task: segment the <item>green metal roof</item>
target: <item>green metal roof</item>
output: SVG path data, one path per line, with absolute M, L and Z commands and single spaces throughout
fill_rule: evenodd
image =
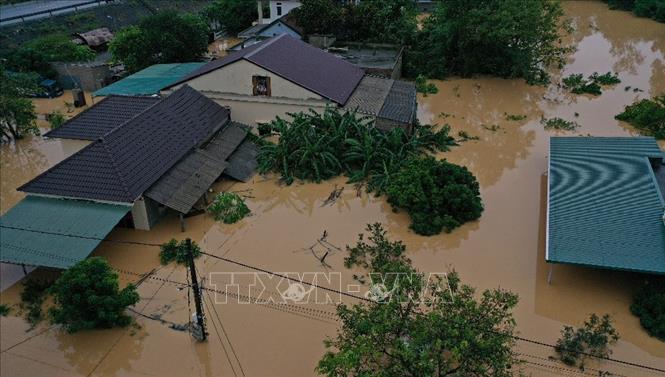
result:
M 665 226 L 663 219 L 665 204 L 649 158 L 658 158 L 661 162 L 664 155 L 653 138 L 643 137 L 551 137 L 550 143 L 546 261 L 660 274 L 665 274 Z
M 176 82 L 206 63 L 194 62 L 196 63 L 160 64 L 153 65 L 99 90 L 93 93 L 93 96 L 124 95 L 148 95 L 159 94 L 160 90 Z
M 28 196 L 21 201 L 0 218 L 0 261 L 9 263 L 58 268 L 68 268 L 89 255 L 131 208 L 130 206 L 109 204 L 88 201 Z

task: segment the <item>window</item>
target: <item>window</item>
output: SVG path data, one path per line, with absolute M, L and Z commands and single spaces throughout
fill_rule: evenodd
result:
M 270 77 L 264 76 L 252 76 L 253 94 L 255 96 L 271 96 Z
M 282 4 L 278 2 L 276 5 L 276 14 L 277 16 L 281 16 L 282 14 Z

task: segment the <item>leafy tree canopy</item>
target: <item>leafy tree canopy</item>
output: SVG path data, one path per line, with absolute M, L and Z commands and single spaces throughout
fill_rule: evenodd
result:
M 632 313 L 639 317 L 642 327 L 651 335 L 665 342 L 665 278 L 661 277 L 655 277 L 645 283 L 633 298 L 633 302 L 630 308 Z
M 18 140 L 28 134 L 39 135 L 39 129 L 36 124 L 36 116 L 34 106 L 31 100 L 22 97 L 37 90 L 37 86 L 38 76 L 33 73 L 7 73 L 4 68 L 0 65 L 0 141 Z
M 172 239 L 168 242 L 160 245 L 160 260 L 161 264 L 165 265 L 173 261 L 179 264 L 187 264 L 188 253 L 186 239 L 179 242 L 175 239 Z M 193 241 L 191 241 L 192 253 L 194 258 L 197 258 L 201 256 L 201 248 Z
M 459 0 L 439 1 L 436 9 L 424 22 L 423 28 L 417 35 L 414 45 L 407 58 L 407 70 L 411 72 L 439 78 L 449 75 L 460 75 L 465 77 L 477 74 L 486 74 L 504 77 L 521 77 L 532 83 L 546 82 L 548 78 L 546 68 L 552 65 L 562 65 L 564 56 L 569 49 L 559 46 L 560 17 L 564 14 L 558 1 L 542 0 L 525 1 L 519 0 L 475 1 Z
M 228 192 L 222 192 L 215 197 L 212 203 L 208 208 L 208 211 L 213 214 L 215 220 L 222 221 L 227 224 L 235 223 L 250 214 L 250 210 L 245 203 L 243 198 L 236 193 Z
M 349 255 L 345 260 L 345 265 L 364 267 L 373 278 L 373 282 L 381 281 L 391 292 L 387 299 L 348 306 L 343 304 L 337 309 L 342 325 L 336 337 L 325 341 L 328 350 L 319 362 L 316 371 L 327 376 L 443 376 L 448 375 L 471 376 L 512 376 L 515 372 L 510 368 L 520 362 L 513 351 L 515 322 L 512 312 L 518 301 L 516 294 L 501 289 L 487 290 L 478 296 L 473 288 L 462 283 L 455 272 L 442 279 L 428 279 L 412 267 L 410 261 L 404 254 L 406 250 L 402 243 L 388 240 L 380 224 L 368 225 L 369 236 L 366 241 L 362 234 L 354 247 L 347 247 Z
M 555 350 L 561 360 L 566 364 L 581 367 L 579 368 L 584 369 L 584 364 L 586 359 L 589 355 L 604 358 L 608 357 L 611 353 L 609 346 L 617 342 L 619 338 L 617 331 L 613 327 L 611 319 L 609 315 L 604 315 L 602 318 L 593 313 L 582 327 L 576 329 L 570 326 L 564 326 L 561 338 L 556 342 Z
M 653 136 L 658 139 L 665 139 L 665 93 L 650 99 L 644 99 L 636 102 L 631 105 L 626 106 L 623 112 L 615 116 L 616 119 L 628 122 L 643 134 Z
M 123 313 L 127 307 L 136 304 L 139 300 L 139 296 L 134 286 L 130 284 L 122 290 L 119 289 L 118 275 L 111 268 L 106 260 L 100 257 L 93 257 L 82 261 L 64 272 L 51 289 L 54 296 L 55 307 L 50 309 L 50 314 L 54 323 L 61 324 L 70 332 L 82 330 L 101 328 L 109 328 L 128 325 L 131 321 L 131 317 Z
M 411 228 L 418 234 L 427 235 L 437 234 L 444 230 L 448 232 L 466 222 L 479 218 L 483 210 L 479 189 L 479 185 L 476 179 L 466 168 L 430 157 L 410 159 L 392 179 L 387 188 L 388 202 L 396 209 L 406 209 L 412 220 Z
M 71 41 L 71 38 L 64 35 L 57 34 L 40 37 L 32 40 L 10 51 L 6 56 L 6 63 L 7 69 L 17 72 L 36 72 L 45 77 L 54 78 L 56 74 L 52 67 L 50 66 L 50 62 L 72 62 L 89 61 L 95 58 L 95 52 L 91 50 L 88 46 L 79 45 Z
M 252 22 L 256 20 L 258 16 L 257 11 L 257 3 L 253 0 L 215 0 L 203 10 L 204 17 L 209 21 L 218 25 L 222 29 L 231 34 L 235 34 L 250 26 Z
M 661 0 L 602 0 L 607 3 L 611 9 L 619 9 L 633 12 L 636 16 L 643 17 L 648 17 L 660 22 L 665 22 L 665 1 Z
M 208 32 L 208 27 L 200 17 L 190 14 L 180 14 L 174 11 L 164 11 L 143 19 L 137 26 L 131 26 L 120 31 L 111 42 L 109 48 L 114 58 L 123 62 L 132 73 L 154 64 L 190 62 L 199 60 L 207 50 Z
M 342 7 L 338 1 L 332 0 L 303 0 L 301 6 L 291 11 L 295 18 L 299 26 L 303 28 L 305 34 L 334 34 L 339 32 L 342 24 Z

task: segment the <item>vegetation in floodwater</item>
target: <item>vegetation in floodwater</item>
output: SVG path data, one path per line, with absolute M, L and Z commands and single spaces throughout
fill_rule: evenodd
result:
M 617 74 L 610 72 L 600 75 L 595 72 L 586 78 L 584 78 L 582 74 L 572 74 L 562 79 L 563 85 L 572 92 L 576 94 L 589 93 L 587 94 L 598 95 L 602 94 L 602 85 L 614 85 L 621 82 Z
M 573 121 L 569 121 L 558 117 L 552 118 L 541 118 L 541 122 L 546 130 L 556 130 L 573 131 L 581 126 L 577 122 Z
M 526 119 L 527 117 L 526 115 L 516 114 L 512 114 L 504 113 L 505 117 L 506 120 L 511 121 L 520 121 Z
M 4 304 L 0 304 L 0 316 L 4 317 L 6 316 L 10 313 L 11 309 L 8 305 Z
M 555 351 L 561 361 L 568 365 L 577 366 L 581 369 L 584 369 L 584 364 L 587 357 L 592 356 L 602 358 L 607 358 L 611 353 L 610 346 L 616 343 L 619 339 L 619 333 L 614 329 L 610 316 L 606 314 L 601 318 L 594 313 L 584 323 L 583 327 L 576 329 L 570 326 L 564 326 L 561 332 L 561 337 L 557 342 L 555 346 Z
M 343 112 L 338 109 L 329 107 L 322 114 L 313 111 L 290 114 L 293 120 L 286 120 L 279 117 L 271 122 L 273 131 L 279 138 L 276 144 L 268 142 L 261 146 L 257 158 L 261 174 L 271 171 L 279 173 L 286 184 L 291 184 L 296 179 L 319 182 L 344 174 L 348 176 L 351 183 L 366 181 L 368 191 L 381 194 L 392 177 L 409 157 L 424 155 L 426 152 L 445 151 L 455 144 L 453 138 L 449 136 L 449 127 L 445 126 L 436 131 L 430 126 L 416 124 L 412 132 L 408 133 L 401 128 L 394 128 L 389 131 L 378 130 L 369 118 L 360 116 L 353 112 Z
M 417 92 L 422 93 L 426 96 L 429 94 L 434 94 L 438 93 L 438 89 L 434 83 L 427 83 L 427 79 L 426 77 L 422 75 L 418 75 L 415 80 L 415 84 Z
M 500 126 L 495 124 L 490 126 L 483 124 L 481 124 L 481 127 L 489 131 L 495 132 L 501 129 L 501 127 Z
M 643 99 L 625 107 L 623 112 L 615 116 L 615 119 L 625 121 L 629 123 L 641 133 L 648 136 L 652 136 L 658 139 L 665 139 L 665 93 L 650 99 Z
M 131 284 L 120 290 L 118 275 L 112 269 L 106 260 L 100 257 L 92 257 L 79 262 L 64 272 L 51 288 L 53 294 L 55 306 L 48 311 L 53 323 L 60 324 L 70 333 L 81 330 L 102 329 L 117 327 L 123 327 L 131 323 L 132 318 L 125 313 L 126 308 L 139 302 L 139 296 L 134 285 Z
M 208 208 L 208 210 L 214 217 L 216 221 L 221 221 L 227 224 L 235 223 L 251 213 L 244 200 L 241 196 L 236 193 L 228 192 L 222 192 L 216 195 L 212 203 Z
M 458 132 L 459 139 L 458 142 L 464 142 L 472 140 L 478 140 L 481 139 L 477 136 L 473 136 L 469 135 L 466 131 L 462 130 Z
M 172 239 L 160 246 L 160 261 L 163 266 L 173 261 L 179 264 L 187 265 L 187 245 L 185 239 L 179 242 L 175 239 Z M 191 241 L 192 252 L 195 259 L 201 256 L 201 248 L 193 241 Z
M 661 0 L 602 0 L 609 5 L 609 9 L 616 9 L 628 11 L 632 11 L 632 13 L 639 17 L 644 17 L 651 18 L 661 23 L 665 23 L 665 3 Z
M 25 310 L 25 318 L 33 326 L 40 322 L 43 318 L 42 305 L 48 294 L 49 289 L 54 283 L 50 280 L 41 278 L 29 277 L 23 283 L 23 289 L 20 295 L 22 301 L 22 305 Z
M 416 233 L 423 235 L 430 235 L 439 234 L 442 230 L 449 232 L 466 222 L 478 219 L 482 215 L 483 208 L 477 180 L 466 168 L 428 156 L 409 160 L 404 167 L 397 172 L 386 189 L 388 201 L 395 210 L 404 208 L 409 214 L 412 222 L 410 226 Z
M 519 364 L 518 354 L 513 351 L 516 322 L 512 313 L 518 302 L 518 295 L 504 289 L 486 290 L 478 294 L 474 288 L 463 283 L 455 271 L 443 275 L 438 279 L 427 279 L 424 274 L 414 268 L 406 255 L 406 247 L 401 241 L 391 241 L 379 223 L 367 226 L 367 235 L 361 234 L 355 246 L 347 246 L 348 256 L 344 259 L 345 266 L 363 268 L 366 275 L 373 279 L 361 279 L 369 284 L 382 282 L 369 287 L 370 296 L 374 302 L 362 302 L 352 306 L 341 304 L 336 309 L 342 323 L 335 337 L 324 340 L 327 351 L 317 364 L 317 373 L 328 376 L 372 376 L 377 375 L 402 376 L 469 376 L 473 375 L 512 376 L 515 366 Z
M 54 111 L 46 115 L 46 119 L 50 124 L 51 129 L 55 129 L 59 127 L 66 122 L 65 116 L 61 113 L 58 111 Z
M 257 129 L 258 127 L 258 132 L 260 136 L 267 136 L 271 134 L 272 132 L 272 125 L 269 123 L 259 123 Z
M 655 277 L 651 280 L 645 281 L 643 285 L 633 298 L 633 302 L 630 309 L 633 314 L 638 317 L 643 328 L 651 335 L 665 342 L 665 279 L 660 277 Z
M 438 117 L 442 119 L 445 119 L 449 117 L 454 117 L 452 118 L 456 117 L 452 114 L 446 113 L 444 112 L 442 112 L 438 114 Z

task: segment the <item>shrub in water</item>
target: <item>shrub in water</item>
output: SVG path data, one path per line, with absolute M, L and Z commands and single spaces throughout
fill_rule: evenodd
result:
M 164 265 L 169 263 L 175 261 L 179 264 L 186 264 L 187 260 L 187 247 L 185 239 L 179 242 L 172 238 L 169 242 L 165 243 L 160 246 L 160 262 Z M 192 241 L 191 244 L 194 258 L 198 258 L 201 254 L 201 249 L 196 243 Z
M 665 342 L 665 279 L 661 277 L 658 281 L 655 277 L 654 280 L 646 282 L 634 297 L 633 302 L 630 308 L 632 313 L 638 317 L 643 328 L 651 335 Z
M 208 211 L 213 214 L 215 220 L 222 221 L 227 224 L 235 223 L 243 218 L 251 212 L 249 208 L 246 205 L 243 199 L 237 193 L 223 192 L 216 196 L 212 204 L 208 207 Z
M 555 349 L 559 357 L 565 364 L 578 366 L 583 370 L 585 358 L 589 355 L 602 358 L 610 357 L 611 352 L 609 346 L 617 342 L 619 338 L 617 331 L 613 327 L 611 319 L 609 315 L 605 315 L 601 318 L 594 314 L 592 314 L 589 319 L 585 321 L 583 327 L 576 329 L 570 326 L 564 326 L 561 338 L 556 342 Z
M 652 99 L 644 99 L 626 107 L 622 113 L 615 116 L 616 119 L 628 122 L 643 134 L 653 136 L 658 139 L 665 139 L 665 93 Z

